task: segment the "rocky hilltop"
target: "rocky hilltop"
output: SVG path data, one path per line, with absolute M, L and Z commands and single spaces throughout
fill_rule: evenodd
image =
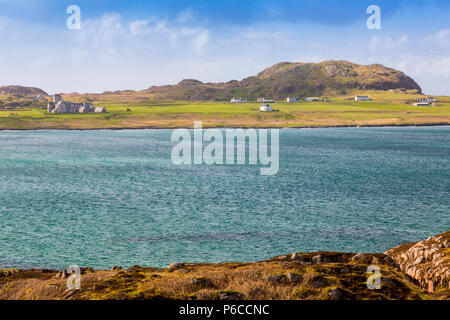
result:
M 422 93 L 420 86 L 411 78 L 402 72 L 379 64 L 367 65 L 362 65 L 344 61 L 325 61 L 320 63 L 310 63 L 282 62 L 269 67 L 256 75 L 244 79 L 240 81 L 235 80 L 219 83 L 206 83 L 193 79 L 185 79 L 175 85 L 153 86 L 145 90 L 139 91 L 127 90 L 111 92 L 104 92 L 103 95 L 125 95 L 129 98 L 143 96 L 156 100 L 206 100 L 227 101 L 234 97 L 243 97 L 249 100 L 256 100 L 259 96 L 277 100 L 284 99 L 288 96 L 295 96 L 299 98 L 310 96 L 330 96 L 343 95 L 358 90 L 409 90 L 415 93 Z M 46 92 L 37 88 L 17 86 L 2 86 L 0 90 L 0 94 L 11 94 L 24 97 L 36 96 L 38 95 L 47 96 Z M 70 96 L 86 96 L 76 93 L 71 93 Z
M 16 269 L 0 270 L 0 299 L 176 299 L 199 300 L 263 300 L 274 299 L 279 300 L 292 299 L 337 300 L 393 300 L 450 299 L 449 274 L 450 251 L 449 246 L 450 231 L 417 243 L 407 244 L 391 249 L 384 253 L 373 254 L 324 252 L 306 253 L 294 253 L 259 262 L 243 263 L 238 262 L 214 264 L 190 263 L 174 263 L 163 269 L 137 266 L 126 269 L 117 266 L 108 271 L 101 271 L 90 268 L 81 268 L 81 289 L 68 290 L 66 283 L 69 275 L 65 271 L 51 270 L 20 270 Z M 374 284 L 370 279 L 374 265 L 379 269 L 379 287 L 369 288 L 367 282 Z
M 26 87 L 15 85 L 10 85 L 6 86 L 1 86 L 0 89 L 0 94 L 10 94 L 23 97 L 36 96 L 40 95 L 43 96 L 47 96 L 48 94 L 44 91 L 38 88 L 32 87 Z
M 149 94 L 155 99 L 194 100 L 227 100 L 240 95 L 250 100 L 255 100 L 259 97 L 278 99 L 284 99 L 290 95 L 298 97 L 334 95 L 342 95 L 355 90 L 392 90 L 397 89 L 412 90 L 418 93 L 422 92 L 420 86 L 411 78 L 402 72 L 379 64 L 367 65 L 361 65 L 345 61 L 326 61 L 319 63 L 300 63 L 282 62 L 268 68 L 256 75 L 239 81 L 235 80 L 223 83 L 205 83 L 192 79 L 183 80 L 176 85 L 160 86 L 155 86 L 140 92 Z

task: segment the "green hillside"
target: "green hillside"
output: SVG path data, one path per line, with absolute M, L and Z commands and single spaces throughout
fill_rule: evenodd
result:
M 296 63 L 282 62 L 268 68 L 256 75 L 239 81 L 234 80 L 224 83 L 203 83 L 197 80 L 190 79 L 184 80 L 175 85 L 152 87 L 141 92 L 151 95 L 155 99 L 190 100 L 215 100 L 219 101 L 228 100 L 236 96 L 241 96 L 254 101 L 259 97 L 263 97 L 275 99 L 284 99 L 290 94 L 301 98 L 308 96 L 328 96 L 345 95 L 348 91 L 361 90 L 388 90 L 395 89 L 412 90 L 418 93 L 422 91 L 419 85 L 411 78 L 400 71 L 377 64 L 365 66 L 345 61 L 326 61 L 319 63 Z

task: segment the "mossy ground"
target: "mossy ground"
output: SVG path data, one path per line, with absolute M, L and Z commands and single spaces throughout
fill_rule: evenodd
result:
M 137 266 L 117 271 L 95 271 L 82 274 L 81 281 L 81 290 L 69 293 L 66 288 L 66 279 L 56 278 L 56 271 L 47 270 L 23 271 L 16 270 L 12 275 L 0 277 L 0 299 L 79 299 L 86 300 L 125 299 L 176 299 L 199 300 L 217 300 L 225 291 L 247 300 L 286 300 L 309 299 L 320 300 L 333 299 L 332 290 L 338 288 L 342 294 L 342 299 L 356 299 L 360 300 L 371 299 L 445 299 L 449 296 L 442 292 L 435 295 L 427 293 L 417 286 L 411 279 L 390 263 L 380 265 L 381 271 L 381 290 L 370 290 L 367 286 L 367 268 L 373 259 L 383 259 L 384 255 L 377 255 L 367 255 L 363 261 L 316 263 L 293 261 L 290 256 L 282 256 L 266 261 L 250 263 L 194 264 L 184 263 L 172 268 L 160 269 Z M 295 274 L 298 281 L 290 282 L 287 274 Z M 322 253 L 322 257 L 335 257 L 336 253 Z M 314 254 L 305 254 L 306 260 Z

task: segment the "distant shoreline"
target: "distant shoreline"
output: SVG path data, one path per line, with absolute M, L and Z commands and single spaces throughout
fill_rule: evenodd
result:
M 435 123 L 413 124 L 401 124 L 379 125 L 347 125 L 325 126 L 302 126 L 282 127 L 284 126 L 276 127 L 272 127 L 232 126 L 203 126 L 203 129 L 322 129 L 345 128 L 384 128 L 407 127 L 443 127 L 450 126 L 450 122 L 446 122 L 442 123 Z M 109 131 L 132 130 L 163 130 L 186 129 L 193 129 L 193 127 L 187 127 L 183 126 L 177 127 L 168 127 L 151 126 L 147 127 L 115 127 L 107 128 L 109 127 L 89 128 L 35 128 L 31 129 L 9 128 L 0 128 L 0 131 Z

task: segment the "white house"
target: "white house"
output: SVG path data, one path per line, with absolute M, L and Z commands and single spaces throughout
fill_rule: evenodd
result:
M 94 112 L 97 113 L 106 113 L 106 109 L 103 107 L 95 107 Z
M 369 96 L 355 96 L 355 101 L 369 101 L 371 100 Z
M 295 97 L 287 97 L 286 101 L 289 103 L 298 102 L 299 100 Z
M 316 102 L 320 101 L 320 98 L 316 97 L 307 97 L 305 100 L 305 101 L 310 102 Z
M 261 106 L 260 109 L 261 112 L 271 112 L 273 111 L 272 107 L 268 104 L 265 104 Z
M 437 102 L 437 99 L 433 97 L 429 97 L 427 98 L 429 102 Z
M 246 103 L 247 101 L 247 100 L 240 97 L 236 97 L 238 98 L 233 98 L 231 99 L 231 103 Z
M 415 105 L 413 106 L 430 106 L 430 103 L 428 102 L 418 102 L 413 104 Z
M 263 97 L 261 99 L 261 97 L 257 99 L 257 102 L 268 103 L 272 103 L 276 102 L 274 100 L 266 99 Z

